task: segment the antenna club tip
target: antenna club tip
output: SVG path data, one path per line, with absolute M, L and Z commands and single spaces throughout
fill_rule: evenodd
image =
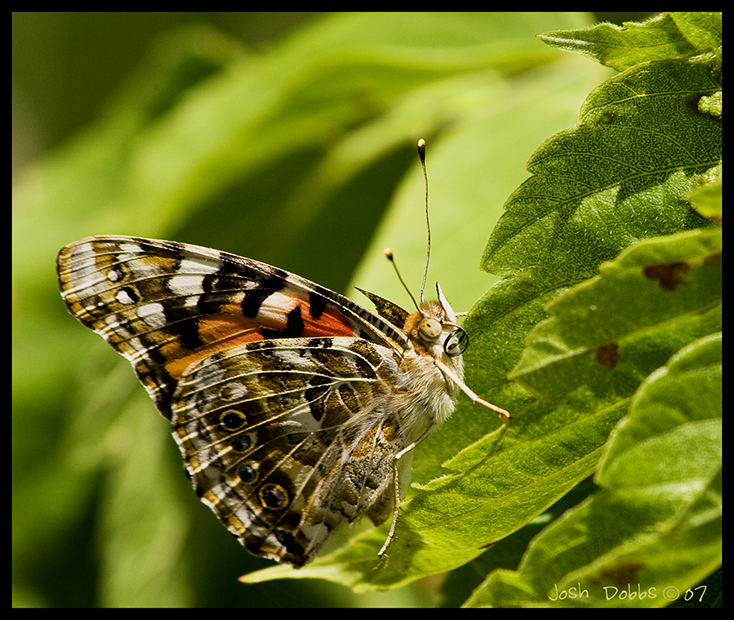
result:
M 425 151 L 426 145 L 425 140 L 422 138 L 418 140 L 417 145 L 419 156 L 423 162 L 425 156 Z
M 393 253 L 391 249 L 390 248 L 386 248 L 384 251 L 384 254 L 387 259 L 392 262 L 394 259 Z

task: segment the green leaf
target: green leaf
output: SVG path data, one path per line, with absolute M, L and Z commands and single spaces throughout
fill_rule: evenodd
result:
M 636 392 L 630 407 L 630 414 L 615 429 L 598 470 L 596 481 L 600 486 L 612 490 L 620 490 L 631 486 L 637 477 L 664 484 L 674 481 L 691 479 L 694 474 L 708 480 L 717 475 L 721 465 L 720 422 L 722 411 L 722 337 L 719 331 L 681 348 L 666 365 L 650 374 Z M 682 439 L 688 433 L 701 435 L 701 441 Z M 681 438 L 671 441 L 670 433 L 681 433 Z M 651 450 L 659 452 L 657 458 L 649 458 Z M 713 440 L 703 440 L 712 433 Z
M 539 509 L 544 497 L 568 482 L 563 476 L 575 470 L 580 476 L 595 466 L 598 455 L 588 449 L 595 444 L 603 448 L 611 426 L 625 413 L 633 393 L 638 390 L 635 402 L 669 408 L 696 407 L 695 394 L 680 389 L 670 391 L 669 397 L 661 398 L 667 383 L 654 390 L 639 388 L 639 383 L 680 347 L 721 328 L 721 229 L 713 227 L 638 242 L 612 262 L 601 266 L 600 275 L 567 291 L 546 307 L 551 316 L 531 330 L 524 353 L 513 375 L 547 404 L 526 408 L 512 422 L 525 437 L 535 430 L 545 438 L 514 459 L 526 472 L 535 459 L 541 459 L 546 471 L 525 489 L 534 493 L 525 502 L 531 512 Z M 546 588 L 534 598 L 527 596 L 529 577 L 496 573 L 468 604 L 521 605 L 552 596 L 552 583 L 568 588 L 577 574 L 569 572 L 568 580 L 546 581 Z M 677 480 L 683 474 L 658 459 L 634 453 L 627 461 L 626 478 L 619 470 L 618 479 L 634 487 L 641 461 L 650 463 L 649 479 L 657 477 L 662 486 L 669 480 L 656 469 L 662 467 Z M 718 375 L 713 371 L 704 385 L 691 374 L 689 388 L 712 392 L 704 416 L 716 411 Z M 701 436 L 675 439 L 686 451 L 705 444 L 701 458 L 717 447 L 717 438 L 704 434 L 712 429 L 705 427 Z M 646 498 L 647 503 L 660 502 L 661 515 L 689 499 L 669 494 L 666 485 L 662 492 Z M 556 573 L 543 568 L 548 559 L 538 560 L 533 579 Z M 675 463 L 691 461 L 689 454 L 672 456 L 672 447 L 665 445 Z M 565 423 L 560 431 L 547 435 L 554 420 Z M 701 578 L 714 569 L 705 561 L 695 569 L 705 571 Z M 509 505 L 505 512 L 513 513 L 512 493 L 504 493 Z M 669 364 L 677 371 L 686 367 L 674 359 Z M 605 521 L 596 527 L 605 534 L 611 525 Z M 570 543 L 566 540 L 557 543 L 559 555 Z M 612 488 L 602 470 L 598 482 Z M 505 480 L 513 480 L 501 469 L 493 469 Z M 573 553 L 566 562 L 581 561 Z M 540 408 L 542 414 L 536 418 L 529 415 Z M 470 480 L 475 472 L 470 469 L 465 480 Z M 690 577 L 691 565 L 683 577 Z M 610 510 L 613 518 L 621 513 Z M 685 562 L 695 564 L 694 556 Z M 496 460 L 486 459 L 490 467 Z M 573 538 L 573 528 L 566 535 Z M 684 437 L 688 426 L 681 429 Z
M 531 544 L 517 571 L 496 571 L 472 594 L 467 606 L 665 606 L 678 597 L 701 596 L 702 607 L 715 599 L 715 593 L 706 594 L 699 584 L 721 563 L 721 438 L 722 395 L 721 332 L 705 336 L 680 349 L 665 365 L 650 374 L 635 393 L 628 416 L 616 427 L 603 457 L 596 481 L 603 488 L 543 531 Z
M 717 51 L 720 57 L 722 22 L 722 13 L 663 13 L 641 23 L 625 22 L 623 26 L 603 22 L 591 28 L 579 30 L 553 31 L 538 35 L 540 39 L 550 45 L 590 56 L 605 66 L 621 71 L 643 62 L 671 59 L 683 59 L 704 53 Z
M 697 211 L 702 215 L 715 221 L 720 223 L 722 220 L 722 189 L 721 166 L 719 165 L 711 169 L 702 177 L 700 185 L 696 187 L 687 194 L 686 198 Z
M 723 24 L 721 12 L 674 12 L 670 14 L 675 21 L 682 34 L 701 52 L 719 52 L 722 45 L 722 28 Z
M 704 64 L 673 60 L 635 67 L 607 81 L 592 93 L 582 108 L 580 126 L 552 137 L 533 155 L 527 167 L 534 175 L 519 187 L 506 203 L 506 211 L 492 234 L 483 259 L 483 267 L 492 273 L 511 275 L 527 271 L 543 290 L 564 287 L 593 275 L 601 261 L 609 260 L 635 240 L 697 226 L 703 223 L 680 196 L 699 182 L 700 175 L 721 159 L 721 121 L 700 113 L 692 104 L 691 93 L 714 92 L 719 89 L 720 77 Z
M 511 375 L 539 397 L 556 402 L 571 402 L 580 407 L 602 407 L 628 397 L 643 377 L 660 364 L 675 350 L 691 339 L 720 328 L 721 312 L 721 228 L 711 227 L 638 242 L 613 261 L 600 265 L 600 275 L 568 291 L 546 307 L 550 317 L 537 325 L 528 336 L 524 353 Z
M 535 153 L 528 167 L 535 174 L 512 195 L 484 255 L 484 268 L 508 277 L 501 290 L 522 292 L 536 319 L 519 362 L 511 375 L 550 410 L 571 420 L 584 419 L 592 412 L 614 411 L 622 418 L 635 392 L 684 411 L 696 404 L 688 392 L 673 389 L 669 400 L 640 383 L 679 349 L 721 329 L 721 228 L 677 232 L 706 224 L 685 204 L 693 187 L 708 186 L 721 157 L 721 126 L 703 98 L 719 93 L 719 64 L 714 60 L 650 60 L 640 55 L 636 64 L 595 90 L 582 108 L 580 127 L 552 138 Z M 617 460 L 615 482 L 624 492 L 606 488 L 547 528 L 530 547 L 517 571 L 494 571 L 466 604 L 471 605 L 630 605 L 631 593 L 605 599 L 605 593 L 635 580 L 658 593 L 631 604 L 664 605 L 671 602 L 662 596 L 663 587 L 692 588 L 720 563 L 720 478 L 715 465 L 719 447 L 717 423 L 708 420 L 694 429 L 683 424 L 670 439 L 665 433 L 630 450 L 630 458 Z M 720 416 L 720 368 L 707 375 L 714 387 L 704 416 Z M 575 588 L 592 593 L 590 598 L 552 600 L 557 587 L 567 595 Z M 502 330 L 512 323 L 503 319 L 484 322 L 484 330 Z M 503 306 L 498 297 L 494 313 L 500 317 L 517 306 Z M 647 463 L 642 484 L 634 464 Z M 599 474 L 600 483 L 614 488 L 610 478 Z M 704 445 L 700 457 L 691 453 L 695 445 Z M 644 581 L 636 574 L 650 567 Z M 636 542 L 628 554 L 628 536 Z M 658 536 L 644 538 L 650 527 Z M 598 271 L 599 275 L 568 289 Z M 551 318 L 539 321 L 546 310 Z

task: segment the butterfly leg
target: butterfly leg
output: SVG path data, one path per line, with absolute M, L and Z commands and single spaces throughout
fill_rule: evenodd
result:
M 386 539 L 378 553 L 378 557 L 382 558 L 386 550 L 394 536 L 398 518 L 400 500 L 399 493 L 398 473 L 397 458 L 393 464 L 393 476 L 394 498 L 394 510 L 390 529 Z
M 398 462 L 401 457 L 412 450 L 431 434 L 436 427 L 433 423 L 419 438 L 400 451 L 394 456 L 393 465 L 394 510 L 391 526 L 387 537 L 384 543 L 378 553 L 378 557 L 382 558 L 390 543 L 394 537 L 396 527 L 399 513 L 400 500 L 399 483 L 399 475 Z

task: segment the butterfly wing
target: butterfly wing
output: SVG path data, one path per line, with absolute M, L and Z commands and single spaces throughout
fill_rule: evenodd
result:
M 259 262 L 223 252 L 180 243 L 131 237 L 91 237 L 65 247 L 58 256 L 58 276 L 63 298 L 72 315 L 105 338 L 112 347 L 128 359 L 163 415 L 169 418 L 195 489 L 229 530 L 255 555 L 281 560 L 299 566 L 311 559 L 337 524 L 367 515 L 377 523 L 391 510 L 392 454 L 402 448 L 397 419 L 390 409 L 390 394 L 399 370 L 393 355 L 407 346 L 406 335 L 387 320 L 364 309 L 347 298 L 293 274 Z
M 385 410 L 391 383 L 399 369 L 388 349 L 355 337 L 280 339 L 242 344 L 200 360 L 185 372 L 174 395 L 172 426 L 197 494 L 252 554 L 301 566 L 313 557 L 333 529 L 345 521 L 351 522 L 366 513 L 380 522 L 391 509 L 393 453 L 403 445 L 396 440 L 397 418 Z
M 58 279 L 63 298 L 71 314 L 105 338 L 110 345 L 130 361 L 138 377 L 164 416 L 170 418 L 171 399 L 178 381 L 188 366 L 215 353 L 246 343 L 277 338 L 329 336 L 358 337 L 402 351 L 407 345 L 406 336 L 391 323 L 345 297 L 296 275 L 269 265 L 232 254 L 188 244 L 134 237 L 110 236 L 85 238 L 62 249 L 57 260 Z

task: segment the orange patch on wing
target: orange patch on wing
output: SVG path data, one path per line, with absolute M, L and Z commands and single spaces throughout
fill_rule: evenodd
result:
M 311 316 L 309 303 L 302 299 L 299 303 L 301 307 L 301 311 L 304 328 L 303 333 L 303 337 L 326 336 L 355 336 L 355 328 L 345 316 L 336 310 L 331 308 L 325 308 L 317 320 Z
M 258 330 L 258 326 L 255 321 L 240 315 L 213 314 L 200 319 L 198 326 L 198 335 L 204 345 L 190 352 L 175 343 L 162 348 L 162 353 L 172 360 L 166 364 L 166 371 L 174 378 L 179 378 L 190 365 L 221 350 L 252 341 L 263 340 L 263 336 Z
M 228 347 L 247 342 L 264 339 L 257 331 L 258 325 L 256 321 L 240 315 L 220 314 L 211 314 L 199 320 L 198 330 L 200 339 L 207 344 L 216 344 L 221 343 Z

